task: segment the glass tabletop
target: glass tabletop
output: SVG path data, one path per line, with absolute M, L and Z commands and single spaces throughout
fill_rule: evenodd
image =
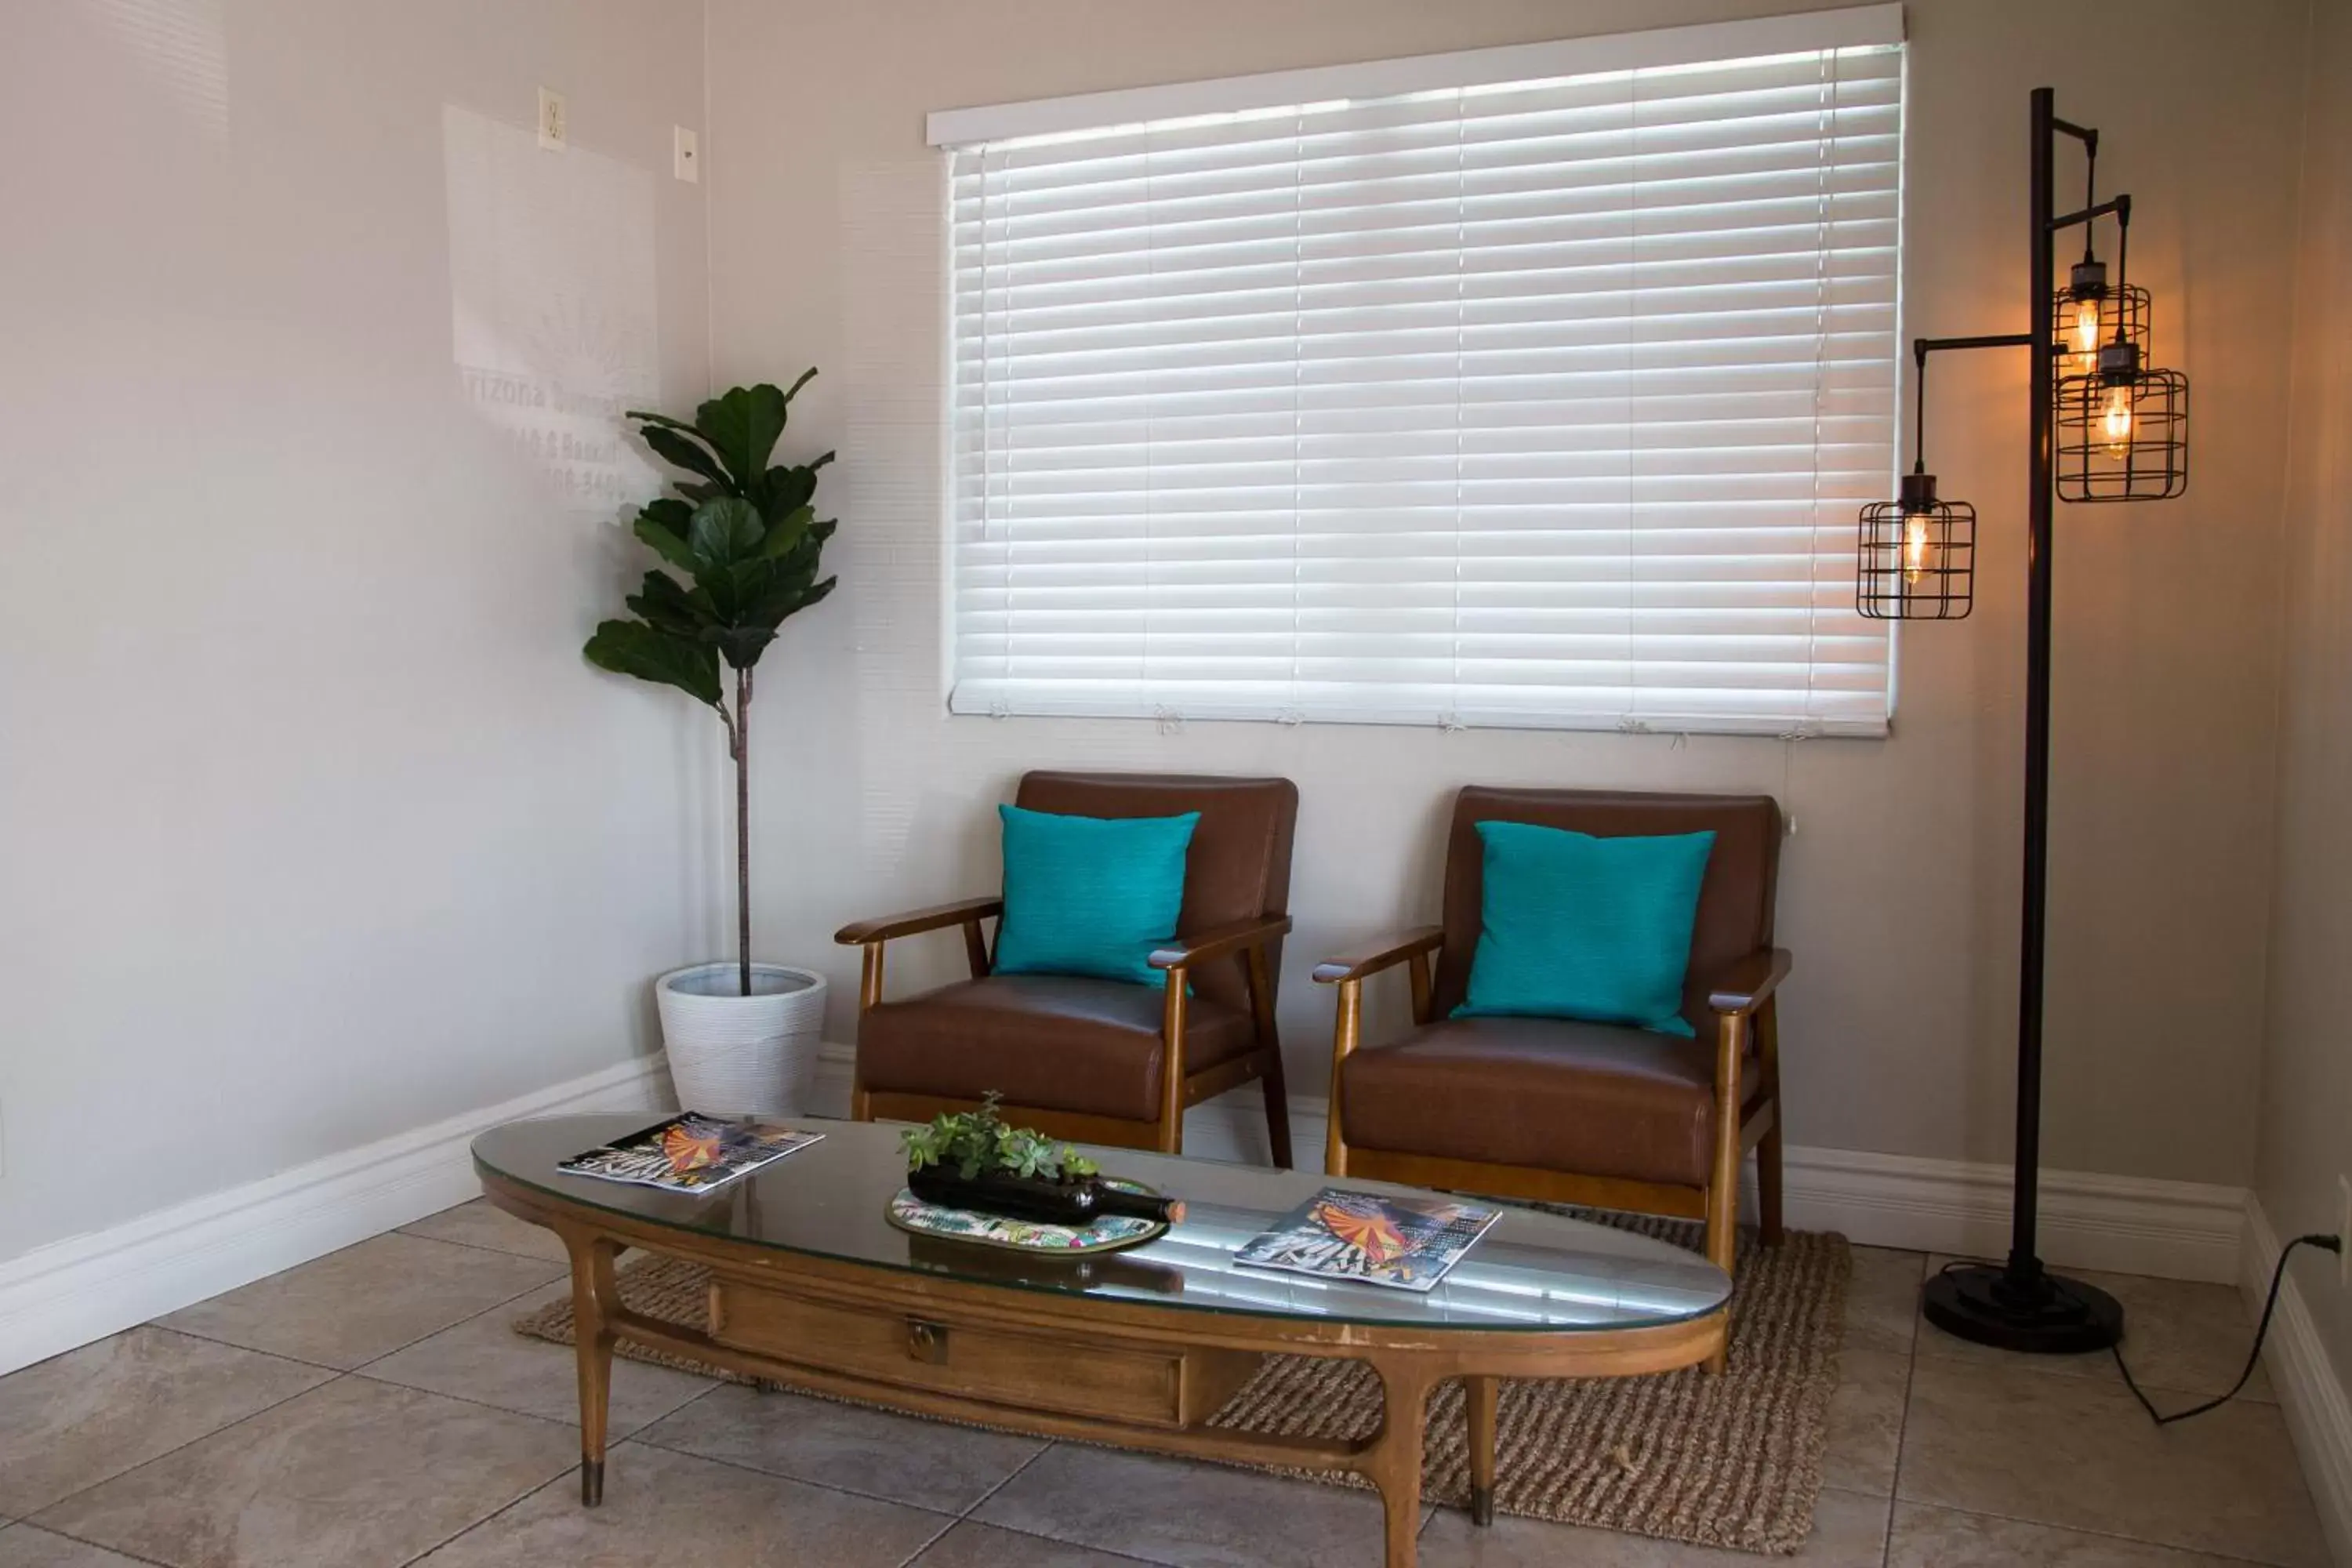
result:
M 1391 1326 L 1555 1332 L 1626 1329 L 1685 1321 L 1719 1308 L 1730 1294 L 1729 1278 L 1703 1257 L 1658 1239 L 1538 1210 L 1511 1206 L 1428 1293 L 1307 1277 L 1235 1263 L 1239 1247 L 1326 1186 L 1376 1194 L 1416 1191 L 1383 1184 L 1119 1149 L 1089 1149 L 1108 1174 L 1135 1179 L 1188 1205 L 1184 1219 L 1158 1238 L 1125 1251 L 1081 1258 L 1023 1254 L 898 1230 L 884 1215 L 906 1175 L 898 1127 L 800 1117 L 791 1126 L 824 1134 L 822 1140 L 718 1191 L 697 1197 L 560 1173 L 557 1162 L 647 1125 L 643 1112 L 560 1117 L 509 1123 L 480 1135 L 472 1148 L 479 1170 L 588 1207 L 697 1236 L 1005 1288 L 1204 1310 Z

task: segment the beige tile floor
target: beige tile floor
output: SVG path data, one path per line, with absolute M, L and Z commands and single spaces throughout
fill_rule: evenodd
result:
M 1379 1562 L 1379 1510 L 1370 1497 L 1203 1466 L 926 1424 L 622 1362 L 616 1368 L 611 1474 L 602 1510 L 577 1507 L 571 1354 L 511 1334 L 509 1321 L 549 1295 L 563 1268 L 544 1235 L 476 1202 L 0 1380 L 0 1568 L 362 1568 L 622 1564 L 1103 1568 L 1140 1562 L 1186 1568 L 1349 1568 Z M 2318 1567 L 2326 1560 L 2316 1521 L 2266 1382 L 2218 1414 L 2158 1433 L 2139 1412 L 2105 1357 L 2033 1362 L 1958 1343 L 1917 1323 L 1916 1296 L 1930 1258 L 1859 1248 L 1823 1493 L 1801 1568 L 1979 1568 L 2039 1563 L 2074 1568 Z M 2160 1405 L 2221 1392 L 2236 1374 L 2250 1325 L 2227 1288 L 2101 1276 L 2131 1311 L 2131 1356 Z M 1421 1543 L 1429 1568 L 1737 1568 L 1766 1560 L 1508 1518 L 1480 1531 L 1454 1510 L 1432 1510 Z

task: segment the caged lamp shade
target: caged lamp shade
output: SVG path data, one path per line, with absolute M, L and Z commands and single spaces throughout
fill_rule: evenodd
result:
M 1935 475 L 1917 469 L 1903 478 L 1898 500 L 1866 505 L 1859 519 L 1856 607 L 1866 619 L 1964 619 L 1971 611 L 1976 513 L 1969 502 L 1945 502 L 1937 497 Z
M 2071 268 L 2067 285 L 2057 291 L 2053 302 L 2053 342 L 2058 355 L 2058 373 L 2061 377 L 2095 374 L 2103 347 L 2120 341 L 2132 344 L 2145 361 L 2149 344 L 2152 310 L 2149 292 L 2139 286 L 2109 281 L 2105 263 L 2087 256 Z
M 2071 503 L 2170 500 L 2184 493 L 2188 477 L 2188 384 L 2179 371 L 2147 367 L 2140 349 L 2126 340 L 2112 341 L 2100 351 L 2097 368 L 2089 374 L 2069 374 L 2059 380 L 2056 392 L 2053 479 L 2057 497 Z

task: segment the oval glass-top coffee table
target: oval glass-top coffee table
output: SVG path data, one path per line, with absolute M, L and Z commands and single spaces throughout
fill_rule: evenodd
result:
M 1491 1518 L 1496 1379 L 1637 1375 L 1704 1362 L 1724 1343 L 1730 1279 L 1704 1258 L 1652 1238 L 1538 1211 L 1510 1207 L 1427 1294 L 1237 1266 L 1235 1250 L 1327 1185 L 1381 1194 L 1413 1189 L 1120 1149 L 1092 1150 L 1108 1173 L 1140 1181 L 1188 1205 L 1184 1219 L 1164 1235 L 1125 1252 L 1076 1258 L 1022 1254 L 894 1228 L 885 1212 L 906 1175 L 896 1128 L 794 1118 L 824 1139 L 731 1185 L 699 1198 L 560 1173 L 558 1162 L 645 1125 L 643 1113 L 553 1118 L 502 1125 L 475 1141 L 474 1161 L 493 1203 L 562 1237 L 571 1256 L 581 1403 L 583 1502 L 601 1500 L 612 1349 L 619 1338 L 755 1377 L 958 1420 L 1208 1458 L 1353 1471 L 1371 1480 L 1384 1500 L 1389 1568 L 1413 1563 L 1426 1395 L 1446 1377 L 1465 1383 L 1475 1518 Z M 1212 1428 L 1208 1420 L 1271 1352 L 1361 1360 L 1384 1388 L 1385 1418 L 1371 1437 L 1347 1441 Z M 628 1310 L 615 1290 L 614 1256 L 628 1247 L 705 1264 L 712 1275 L 707 1331 Z

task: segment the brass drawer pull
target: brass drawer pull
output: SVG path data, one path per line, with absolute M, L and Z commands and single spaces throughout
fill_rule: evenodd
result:
M 910 1359 L 943 1365 L 948 1361 L 948 1343 L 949 1331 L 945 1325 L 910 1319 L 908 1322 L 907 1350 Z

